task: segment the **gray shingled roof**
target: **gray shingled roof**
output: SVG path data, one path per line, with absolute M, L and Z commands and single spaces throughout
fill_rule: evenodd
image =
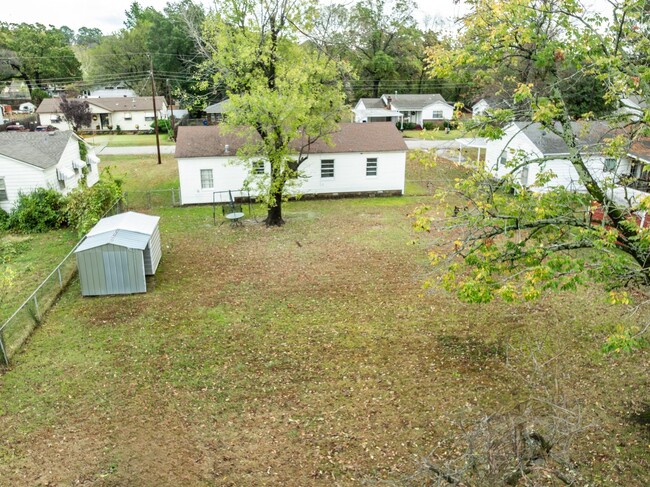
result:
M 42 169 L 46 169 L 54 166 L 59 162 L 70 138 L 75 135 L 71 130 L 65 131 L 41 132 L 0 132 L 0 154 L 26 163 Z
M 378 123 L 340 123 L 340 130 L 330 135 L 331 144 L 327 144 L 324 140 L 320 139 L 310 145 L 309 152 L 314 154 L 329 153 L 372 152 L 389 152 L 406 151 L 407 147 L 400 133 L 392 122 L 380 122 Z M 238 149 L 249 140 L 260 140 L 256 132 L 242 130 L 238 133 L 232 133 L 222 134 L 221 127 L 217 126 L 183 126 L 179 127 L 175 154 L 176 158 L 210 157 L 219 156 L 236 155 Z M 228 145 L 228 152 L 224 149 Z M 298 141 L 296 147 L 300 146 Z
M 219 114 L 224 113 L 228 107 L 230 103 L 229 99 L 225 98 L 227 99 L 222 100 L 219 102 L 211 105 L 206 108 L 204 112 L 209 113 Z
M 569 149 L 563 139 L 554 133 L 542 127 L 540 123 L 522 122 L 514 122 L 514 124 L 523 134 L 527 136 L 543 155 L 560 155 L 569 154 Z M 606 143 L 608 138 L 612 138 L 616 135 L 615 130 L 603 122 L 594 121 L 592 122 L 571 122 L 572 128 L 577 137 L 577 142 L 581 149 L 589 152 L 596 153 L 602 150 L 602 146 Z
M 421 110 L 427 106 L 437 102 L 447 103 L 440 94 L 384 94 L 383 97 L 391 97 L 393 108 L 400 110 Z
M 366 109 L 377 108 L 386 108 L 384 104 L 381 99 L 382 98 L 362 98 L 359 100 L 363 102 Z
M 110 112 L 123 111 L 153 111 L 153 106 L 152 97 L 109 97 L 105 98 L 90 98 L 76 99 L 74 100 L 86 101 L 91 105 L 101 108 Z M 61 98 L 46 98 L 41 103 L 35 113 L 61 113 L 59 106 L 61 102 Z M 156 96 L 156 107 L 159 111 L 165 101 L 163 96 Z

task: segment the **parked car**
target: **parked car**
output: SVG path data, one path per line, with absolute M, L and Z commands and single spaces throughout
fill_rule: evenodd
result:
M 18 123 L 10 125 L 9 124 L 6 128 L 7 131 L 26 131 L 27 129 L 26 127 Z
M 58 130 L 57 128 L 51 125 L 46 126 L 40 125 L 33 129 L 37 132 L 43 132 L 47 131 L 48 132 Z

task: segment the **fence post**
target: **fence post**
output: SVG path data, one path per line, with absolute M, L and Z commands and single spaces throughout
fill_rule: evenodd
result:
M 3 361 L 6 366 L 9 366 L 9 358 L 7 354 L 4 342 L 4 329 L 3 329 L 1 330 L 0 331 L 0 347 L 2 354 Z
M 33 299 L 35 306 L 36 316 L 39 321 L 41 318 L 38 302 L 36 293 L 35 295 L 34 293 L 34 297 Z
M 58 277 L 60 285 L 60 289 L 63 289 L 62 277 L 60 268 L 60 264 L 57 268 Z

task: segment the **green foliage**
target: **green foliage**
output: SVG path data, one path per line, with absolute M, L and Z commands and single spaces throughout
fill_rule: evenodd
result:
M 38 107 L 44 99 L 49 98 L 49 94 L 45 91 L 39 88 L 33 88 L 31 94 L 31 99 L 33 104 Z
M 4 210 L 0 208 L 0 230 L 5 230 L 8 226 L 9 218 L 9 214 Z
M 307 158 L 303 152 L 309 138 L 328 139 L 328 134 L 335 130 L 344 110 L 344 96 L 341 79 L 347 70 L 346 66 L 326 57 L 310 46 L 300 43 L 300 36 L 310 27 L 314 14 L 311 2 L 305 1 L 287 3 L 280 0 L 255 0 L 245 3 L 235 0 L 227 0 L 204 24 L 203 38 L 215 55 L 204 67 L 215 73 L 214 83 L 223 85 L 228 89 L 230 101 L 223 128 L 227 130 L 241 132 L 241 126 L 257 131 L 258 139 L 251 138 L 238 152 L 238 158 L 244 163 L 262 158 L 269 161 L 271 167 L 269 179 L 250 181 L 257 186 L 260 201 L 268 207 L 267 224 L 282 225 L 281 206 L 300 175 L 299 166 Z M 263 10 L 266 14 L 261 17 L 256 13 Z M 297 150 L 296 145 L 304 146 Z
M 67 199 L 67 204 L 65 209 L 65 213 L 68 224 L 78 232 L 79 236 L 85 235 L 103 216 L 114 204 L 122 198 L 122 181 L 113 177 L 109 169 L 105 168 L 102 173 L 98 182 L 91 187 L 78 187 L 70 193 Z
M 171 129 L 171 124 L 170 120 L 166 119 L 159 119 L 158 122 L 158 129 L 159 133 L 169 133 Z M 155 122 L 151 122 L 153 123 L 149 126 L 153 129 L 155 129 Z
M 60 193 L 53 189 L 39 188 L 30 193 L 21 193 L 15 206 L 9 216 L 7 227 L 14 231 L 25 233 L 39 233 L 59 228 L 65 225 L 64 208 L 65 210 L 65 199 Z
M 11 56 L 3 56 L 0 60 L 0 65 L 5 67 L 11 72 L 10 77 L 21 78 L 27 82 L 31 95 L 36 87 L 44 88 L 42 80 L 60 78 L 70 78 L 81 79 L 81 73 L 80 64 L 73 52 L 64 33 L 60 30 L 52 26 L 45 26 L 41 24 L 14 24 L 0 23 L 0 50 L 5 50 L 12 54 Z
M 617 354 L 622 353 L 629 353 L 649 345 L 646 339 L 639 335 L 639 331 L 638 327 L 627 327 L 619 324 L 616 327 L 615 333 L 609 336 L 602 348 L 603 353 L 613 353 Z
M 80 158 L 81 160 L 86 161 L 87 159 L 88 151 L 88 147 L 86 143 L 81 139 L 79 139 L 78 142 Z

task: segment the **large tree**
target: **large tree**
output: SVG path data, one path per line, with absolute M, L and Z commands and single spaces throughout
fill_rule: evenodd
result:
M 341 85 L 342 67 L 310 44 L 300 45 L 300 35 L 307 33 L 315 11 L 313 2 L 302 0 L 226 0 L 206 22 L 203 35 L 208 49 L 213 53 L 208 65 L 215 73 L 214 82 L 225 86 L 231 101 L 226 118 L 225 128 L 238 131 L 243 127 L 252 128 L 259 136 L 259 142 L 250 142 L 237 154 L 244 160 L 264 158 L 270 162 L 270 173 L 260 189 L 261 196 L 268 209 L 266 225 L 283 225 L 282 205 L 287 189 L 300 175 L 300 166 L 306 158 L 310 142 L 326 136 L 336 129 L 342 111 L 344 98 Z
M 45 88 L 47 84 L 67 83 L 81 78 L 80 64 L 70 46 L 65 32 L 51 26 L 47 27 L 40 24 L 12 24 L 0 23 L 0 63 L 5 69 L 0 70 L 4 74 L 5 79 L 18 78 L 25 80 L 31 94 L 35 88 Z
M 497 110 L 490 116 L 480 118 L 476 124 L 483 134 L 495 138 L 504 136 L 504 127 L 512 119 L 541 124 L 546 131 L 560 137 L 569 150 L 568 159 L 580 178 L 583 193 L 560 188 L 539 193 L 522 186 L 520 175 L 529 163 L 544 165 L 549 158 L 534 158 L 526 154 L 511 154 L 509 158 L 510 175 L 497 181 L 489 171 L 480 170 L 457 184 L 456 192 L 460 198 L 453 218 L 436 224 L 426 217 L 417 221 L 425 228 L 434 227 L 446 237 L 447 244 L 430 255 L 440 270 L 431 282 L 456 291 L 466 300 L 484 302 L 499 296 L 507 300 L 532 299 L 546 289 L 568 289 L 590 280 L 602 282 L 611 290 L 615 299 L 622 299 L 621 288 L 629 286 L 644 288 L 650 285 L 650 231 L 640 225 L 640 216 L 650 208 L 650 198 L 632 198 L 625 188 L 632 178 L 626 174 L 603 180 L 586 161 L 595 149 L 580 142 L 585 130 L 593 132 L 597 124 L 573 124 L 568 98 L 576 94 L 568 90 L 571 79 L 581 75 L 594 77 L 602 88 L 587 95 L 596 98 L 603 92 L 601 103 L 632 95 L 646 97 L 650 90 L 650 67 L 637 61 L 648 46 L 648 39 L 640 26 L 644 23 L 644 1 L 612 2 L 613 14 L 607 17 L 587 13 L 573 0 L 478 0 L 470 2 L 473 11 L 465 20 L 464 29 L 454 48 L 447 52 L 431 52 L 432 74 L 444 76 L 456 70 L 474 70 L 475 75 L 512 94 L 516 110 Z M 625 156 L 634 140 L 646 133 L 649 114 L 646 109 L 639 119 L 613 110 L 604 120 L 609 126 L 601 138 L 599 152 L 615 159 Z M 541 187 L 553 174 L 543 170 L 532 186 Z M 515 76 L 504 77 L 505 64 Z M 615 187 L 621 196 L 613 197 Z

